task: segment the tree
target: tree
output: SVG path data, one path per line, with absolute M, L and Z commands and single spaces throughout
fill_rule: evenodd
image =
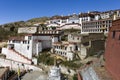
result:
M 73 79 L 74 80 L 78 80 L 77 75 L 78 74 L 74 74 Z

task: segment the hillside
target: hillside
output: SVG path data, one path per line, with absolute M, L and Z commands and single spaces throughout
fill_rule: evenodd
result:
M 39 18 L 34 18 L 27 21 L 27 22 L 32 24 L 39 23 L 44 24 L 48 19 L 49 21 L 49 17 L 43 17 Z
M 18 27 L 26 27 L 35 26 L 33 24 L 39 23 L 43 23 L 47 21 L 49 18 L 47 17 L 42 17 L 40 18 L 35 18 L 25 21 L 20 21 L 9 23 L 2 25 L 0 25 L 0 41 L 5 40 L 7 40 L 10 36 L 14 36 L 19 35 L 17 33 Z

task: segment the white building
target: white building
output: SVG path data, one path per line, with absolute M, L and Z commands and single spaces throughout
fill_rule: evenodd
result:
M 115 13 L 116 11 L 116 16 L 119 17 L 120 17 L 120 10 L 116 10 Z
M 77 52 L 80 52 L 81 48 L 80 50 L 80 45 L 79 45 L 81 41 L 81 35 L 79 34 L 75 35 L 75 36 L 71 34 L 69 34 L 68 37 L 68 41 L 65 42 L 65 41 L 53 43 L 53 53 L 54 53 L 65 58 L 69 61 L 73 60 L 76 55 Z
M 69 34 L 68 37 L 68 42 L 72 42 L 76 44 L 73 45 L 75 45 L 75 49 L 74 52 L 77 53 L 78 56 L 82 59 L 84 59 L 87 55 L 87 50 L 86 46 L 85 46 L 81 43 L 82 41 L 83 36 L 87 36 L 88 35 L 76 34 Z
M 65 29 L 76 29 L 81 30 L 81 25 L 78 23 L 70 23 L 63 25 L 56 29 L 64 30 Z
M 57 42 L 61 40 L 61 36 L 59 35 L 61 35 L 61 31 L 42 31 L 40 32 L 38 33 L 40 34 L 32 34 L 26 35 L 22 37 L 18 38 L 12 38 L 8 40 L 8 44 L 7 48 L 3 48 L 2 51 L 3 55 L 4 53 L 8 59 L 10 59 L 21 62 L 26 63 L 32 64 L 30 63 L 33 61 L 35 65 L 36 63 L 37 65 L 37 61 L 34 59 L 33 58 L 33 56 L 36 56 L 40 53 L 38 52 L 42 52 L 43 49 L 51 48 L 52 47 L 52 43 Z
M 52 23 L 50 24 L 48 24 L 47 27 L 48 30 L 52 30 L 52 28 L 56 28 L 55 29 L 60 27 L 60 24 Z
M 66 24 L 67 22 L 68 24 L 68 18 L 70 17 L 66 16 L 53 16 L 51 19 L 46 22 L 48 28 L 51 27 L 56 27 L 57 28 L 61 26 Z
M 79 24 L 82 24 L 82 22 L 87 22 L 95 20 L 94 19 L 94 15 L 89 13 L 80 13 L 79 16 Z
M 69 61 L 73 60 L 75 53 L 74 55 L 75 50 L 75 46 L 74 43 L 64 42 L 61 43 L 59 42 L 55 43 L 53 45 L 53 53 L 54 53 L 61 56 L 65 58 Z
M 53 53 L 54 53 L 65 58 L 69 61 L 73 60 L 76 56 L 78 57 L 79 55 L 79 58 L 84 59 L 87 55 L 87 48 L 90 46 L 85 47 L 87 46 L 85 46 L 81 43 L 83 35 L 84 36 L 88 36 L 88 35 L 74 34 L 69 34 L 68 37 L 68 41 L 64 42 L 66 41 L 61 42 L 57 42 L 53 44 Z
M 97 20 L 86 22 L 82 22 L 82 27 L 81 32 L 82 34 L 89 33 L 104 33 L 102 32 L 107 33 L 108 33 L 109 29 L 110 26 L 111 28 L 112 24 L 112 19 L 105 19 L 103 20 Z
M 100 33 L 90 33 L 92 34 L 88 33 L 90 34 L 69 34 L 68 37 L 68 41 L 65 42 L 65 41 L 53 43 L 53 53 L 54 53 L 58 56 L 64 57 L 65 58 L 69 61 L 74 60 L 76 58 L 78 58 L 83 59 L 87 57 L 87 55 L 92 55 L 92 54 L 94 55 L 95 53 L 101 51 L 99 50 L 104 50 L 104 38 L 104 34 Z M 94 49 L 94 53 L 90 52 L 93 50 L 93 46 L 94 48 L 96 47 L 97 49 Z M 101 46 L 102 44 L 103 46 Z
M 68 22 L 66 23 L 79 23 L 79 16 L 75 14 L 74 14 L 68 18 Z
M 18 33 L 36 33 L 37 31 L 37 27 L 22 27 L 18 28 Z
M 57 16 L 50 19 L 52 20 L 47 21 L 47 25 L 48 29 L 50 27 L 56 27 L 58 29 L 81 29 L 81 23 L 84 22 L 90 21 L 94 20 L 94 15 L 89 13 L 82 13 L 78 15 L 77 14 L 73 14 L 68 16 Z
M 69 17 L 66 21 L 66 23 L 61 25 L 58 29 L 62 29 L 60 30 L 65 29 L 79 29 L 77 30 L 81 29 L 81 24 L 79 24 L 79 16 L 75 14 L 74 14 L 70 16 Z
M 111 18 L 112 19 L 115 14 L 117 18 L 120 17 L 120 9 L 116 10 L 112 10 L 103 12 L 100 13 L 100 18 L 103 19 L 107 19 Z
M 95 11 L 90 12 L 86 13 L 74 14 L 67 16 L 54 16 L 48 21 L 47 22 L 47 27 L 56 27 L 62 29 L 69 29 L 69 27 L 72 28 L 70 27 L 77 29 L 81 29 L 79 27 L 81 27 L 82 25 L 81 24 L 85 22 L 95 21 L 98 20 L 111 19 L 115 16 L 114 15 L 118 18 L 120 18 L 120 10 L 119 9 L 117 10 L 113 10 L 101 12 Z M 79 26 L 78 25 L 76 26 L 75 24 L 79 24 Z M 76 28 L 77 26 L 78 28 Z
M 100 13 L 101 20 L 102 19 L 106 19 L 110 18 L 113 14 L 113 12 L 109 11 L 108 12 L 104 12 Z

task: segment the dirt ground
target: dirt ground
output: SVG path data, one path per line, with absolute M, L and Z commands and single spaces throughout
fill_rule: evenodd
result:
M 0 48 L 6 46 L 7 44 L 7 42 L 0 42 Z

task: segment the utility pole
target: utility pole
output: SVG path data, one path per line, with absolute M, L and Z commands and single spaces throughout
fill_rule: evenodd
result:
M 19 64 L 17 64 L 18 66 L 17 75 L 18 73 L 18 80 L 20 80 L 20 69 Z

